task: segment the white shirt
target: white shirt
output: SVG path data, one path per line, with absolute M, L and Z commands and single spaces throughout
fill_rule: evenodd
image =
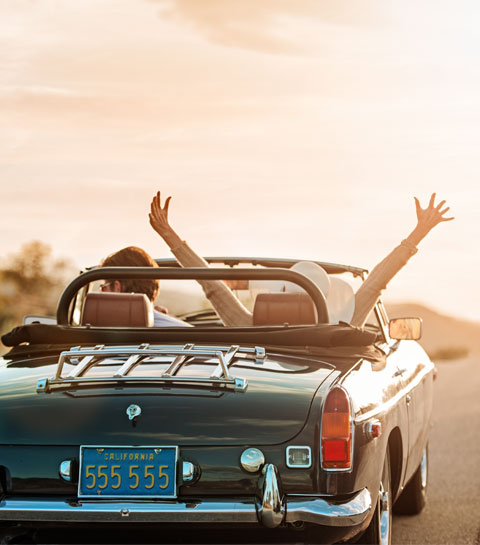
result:
M 192 325 L 185 322 L 169 315 L 158 311 L 154 309 L 154 327 L 193 327 Z

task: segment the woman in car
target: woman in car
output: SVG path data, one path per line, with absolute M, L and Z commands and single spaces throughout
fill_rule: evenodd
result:
M 423 210 L 418 199 L 414 197 L 417 219 L 417 225 L 410 234 L 379 263 L 375 267 L 355 295 L 355 309 L 350 324 L 357 327 L 363 327 L 371 311 L 389 282 L 417 251 L 417 245 L 439 223 L 453 220 L 453 217 L 446 217 L 449 207 L 445 206 L 445 199 L 435 205 L 436 194 L 433 192 L 427 207 Z M 164 240 L 180 264 L 184 267 L 208 267 L 208 263 L 191 249 L 187 243 L 177 234 L 168 222 L 168 214 L 171 197 L 167 198 L 162 208 L 161 195 L 158 191 L 151 203 L 149 218 L 151 226 Z M 253 314 L 243 305 L 223 281 L 200 281 L 206 296 L 226 326 L 248 326 L 253 324 Z
M 140 293 L 145 294 L 153 305 L 159 293 L 160 287 L 160 281 L 156 279 L 123 279 L 121 280 L 111 280 L 107 281 L 100 286 L 100 291 L 107 292 Z M 157 267 L 158 265 L 150 255 L 143 249 L 135 246 L 129 246 L 111 254 L 104 259 L 99 266 L 104 267 Z M 169 315 L 164 307 L 153 307 L 154 327 L 190 327 L 190 324 Z

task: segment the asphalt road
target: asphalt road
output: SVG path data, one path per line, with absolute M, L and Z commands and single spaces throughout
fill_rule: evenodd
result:
M 427 506 L 420 515 L 412 517 L 395 516 L 393 524 L 393 541 L 395 545 L 416 544 L 457 545 L 471 544 L 480 545 L 480 357 L 472 357 L 465 360 L 436 363 L 439 373 L 436 384 L 433 425 L 430 436 L 430 470 Z

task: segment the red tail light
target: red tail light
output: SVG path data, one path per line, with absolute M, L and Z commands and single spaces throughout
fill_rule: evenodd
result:
M 351 466 L 352 450 L 352 426 L 350 401 L 346 392 L 341 387 L 335 387 L 329 393 L 325 402 L 322 419 L 321 438 L 322 467 L 326 469 L 349 469 Z

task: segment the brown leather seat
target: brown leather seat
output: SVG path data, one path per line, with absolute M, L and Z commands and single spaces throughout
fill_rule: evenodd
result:
M 285 293 L 266 293 L 258 294 L 255 301 L 253 316 L 253 325 L 282 325 L 287 322 L 290 325 L 308 325 L 317 323 L 316 314 L 316 310 L 310 297 L 305 293 Z
M 146 294 L 128 293 L 104 292 L 93 292 L 87 294 L 83 308 L 81 324 L 102 327 L 153 327 L 153 307 Z

